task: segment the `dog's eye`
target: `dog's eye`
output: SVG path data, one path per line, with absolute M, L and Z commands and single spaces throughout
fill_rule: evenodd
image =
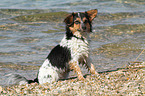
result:
M 75 21 L 75 24 L 80 24 L 80 21 Z
M 88 23 L 88 20 L 85 20 L 84 23 Z

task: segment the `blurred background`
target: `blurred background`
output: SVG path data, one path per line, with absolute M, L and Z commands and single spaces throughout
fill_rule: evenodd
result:
M 98 13 L 97 17 L 93 20 L 93 32 L 90 36 L 91 40 L 91 57 L 97 71 L 101 72 L 109 70 L 114 70 L 118 68 L 122 68 L 126 66 L 130 62 L 134 61 L 145 47 L 145 0 L 65 0 L 6 0 L 1 0 L 0 3 L 0 86 L 6 85 L 7 74 L 13 73 L 12 74 L 16 73 L 26 77 L 28 79 L 34 79 L 37 75 L 38 70 L 41 65 L 47 56 L 51 49 L 59 43 L 63 37 L 65 33 L 65 25 L 63 22 L 64 18 L 71 12 L 76 12 L 85 11 L 93 9 L 98 9 Z M 143 62 L 145 58 L 145 52 L 136 60 L 139 62 Z M 85 75 L 87 72 L 86 68 L 82 68 Z M 75 74 L 71 72 L 70 76 L 75 76 Z

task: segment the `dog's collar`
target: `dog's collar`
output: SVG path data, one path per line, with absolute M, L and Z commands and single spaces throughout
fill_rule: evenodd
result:
M 88 42 L 86 42 L 84 37 L 80 36 L 82 37 L 78 37 L 74 35 L 72 36 L 76 38 L 76 39 L 80 39 L 81 40 L 88 45 Z
M 78 39 L 80 39 L 84 41 L 84 38 L 81 36 L 82 37 L 78 37 L 75 35 L 72 36 Z

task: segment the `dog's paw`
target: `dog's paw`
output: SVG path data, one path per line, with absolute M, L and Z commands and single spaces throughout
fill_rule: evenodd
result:
M 95 71 L 95 74 L 93 75 L 99 75 L 99 73 Z
M 101 75 L 99 73 L 95 71 L 95 73 L 91 75 L 97 76 Z
M 86 79 L 82 76 L 78 76 L 78 79 L 82 81 L 84 81 Z

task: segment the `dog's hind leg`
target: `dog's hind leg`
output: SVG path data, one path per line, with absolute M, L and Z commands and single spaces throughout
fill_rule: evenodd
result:
M 40 68 L 38 74 L 38 78 L 39 84 L 47 83 L 51 83 L 57 81 L 58 81 L 59 77 L 59 75 L 57 71 L 57 68 L 51 65 L 50 61 L 47 59 L 46 59 Z

